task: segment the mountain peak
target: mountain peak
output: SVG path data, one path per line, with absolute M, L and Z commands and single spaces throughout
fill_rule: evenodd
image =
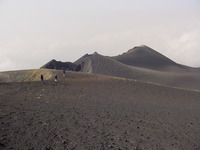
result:
M 138 49 L 139 47 L 144 48 L 145 47 L 146 48 L 150 48 L 148 46 L 144 45 L 139 45 L 141 46 L 136 46 Z
M 149 47 L 145 45 L 140 45 L 142 46 L 138 46 L 131 48 L 133 49 L 128 50 L 127 54 L 128 53 L 136 52 L 140 52 L 153 53 L 158 53 L 158 52 Z
M 177 64 L 165 56 L 151 48 L 145 45 L 140 45 L 142 46 L 137 46 L 129 50 L 121 55 L 113 57 L 116 60 L 122 63 L 132 66 L 146 68 L 159 70 L 167 66 L 176 65 L 178 65 Z
M 95 55 L 99 55 L 96 51 L 92 54 Z

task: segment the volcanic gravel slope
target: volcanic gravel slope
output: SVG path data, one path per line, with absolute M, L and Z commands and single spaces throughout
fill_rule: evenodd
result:
M 138 46 L 133 48 L 122 54 L 117 56 L 111 57 L 112 58 L 124 64 L 137 67 L 143 68 L 156 70 L 160 71 L 173 72 L 186 72 L 191 71 L 195 72 L 199 70 L 196 69 L 191 67 L 178 64 L 160 53 L 147 46 L 143 45 L 142 46 Z
M 194 69 L 182 69 L 178 67 L 175 65 L 171 65 L 170 67 L 170 71 L 166 71 L 150 69 L 128 65 L 115 60 L 109 57 L 103 56 L 97 53 L 94 53 L 93 55 L 85 59 L 84 62 L 83 72 L 99 74 L 125 78 L 134 79 L 139 81 L 143 81 L 148 82 L 160 84 L 176 87 L 195 89 L 200 90 L 200 72 Z
M 49 80 L 42 83 L 37 81 L 33 82 L 5 83 L 0 83 L 0 122 L 1 126 L 0 131 L 0 149 L 24 149 L 31 150 L 35 149 L 54 150 L 95 150 L 93 149 L 106 150 L 110 149 L 121 150 L 127 149 L 134 150 L 165 149 L 196 150 L 200 149 L 200 92 L 198 91 L 188 90 L 152 84 L 126 79 L 90 74 L 66 72 L 65 77 L 58 73 L 58 82 Z

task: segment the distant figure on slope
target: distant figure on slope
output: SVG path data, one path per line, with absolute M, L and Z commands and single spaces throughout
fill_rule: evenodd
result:
M 58 79 L 57 75 L 57 73 L 54 78 L 55 78 L 55 82 L 57 82 L 57 77 Z
M 43 82 L 44 78 L 44 77 L 41 73 L 40 80 L 41 78 L 41 82 Z
M 81 65 L 81 72 L 83 72 L 84 62 L 84 60 Z
M 65 77 L 65 70 L 63 70 L 63 77 Z

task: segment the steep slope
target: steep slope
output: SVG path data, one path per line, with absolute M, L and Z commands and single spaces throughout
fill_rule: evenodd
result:
M 93 73 L 112 76 L 119 77 L 128 78 L 137 80 L 141 81 L 157 83 L 158 84 L 162 84 L 170 86 L 180 87 L 185 88 L 200 89 L 200 74 L 198 73 L 192 73 L 188 72 L 182 73 L 166 72 L 143 68 L 135 67 L 123 64 L 109 57 L 107 57 L 97 54 L 99 53 L 95 53 L 89 57 L 85 59 L 83 68 L 83 72 Z
M 135 77 L 135 74 L 131 71 L 131 67 L 116 61 L 108 57 L 100 55 L 101 54 L 95 53 L 94 54 L 88 57 L 84 60 L 83 72 L 93 73 L 105 75 L 115 76 L 119 77 L 123 77 L 130 78 Z M 123 73 L 127 72 L 126 73 L 126 74 Z
M 90 57 L 88 56 L 92 56 L 90 54 L 86 54 L 74 62 L 74 64 L 79 65 L 81 65 L 85 58 Z
M 162 71 L 181 72 L 187 71 L 187 70 L 191 68 L 181 65 L 180 65 L 171 60 L 158 52 L 144 45 L 137 47 L 135 47 L 127 52 L 117 56 L 113 57 L 112 58 L 118 61 L 127 65 L 144 68 L 157 70 Z

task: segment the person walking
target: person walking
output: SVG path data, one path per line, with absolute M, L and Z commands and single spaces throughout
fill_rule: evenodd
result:
M 43 82 L 44 78 L 44 77 L 41 73 L 40 80 L 41 78 L 41 82 Z
M 55 82 L 57 82 L 58 76 L 57 78 L 57 73 L 54 78 L 55 78 Z
M 82 61 L 81 66 L 81 72 L 83 72 L 84 62 L 85 61 Z
M 65 70 L 63 70 L 63 77 L 65 77 Z

